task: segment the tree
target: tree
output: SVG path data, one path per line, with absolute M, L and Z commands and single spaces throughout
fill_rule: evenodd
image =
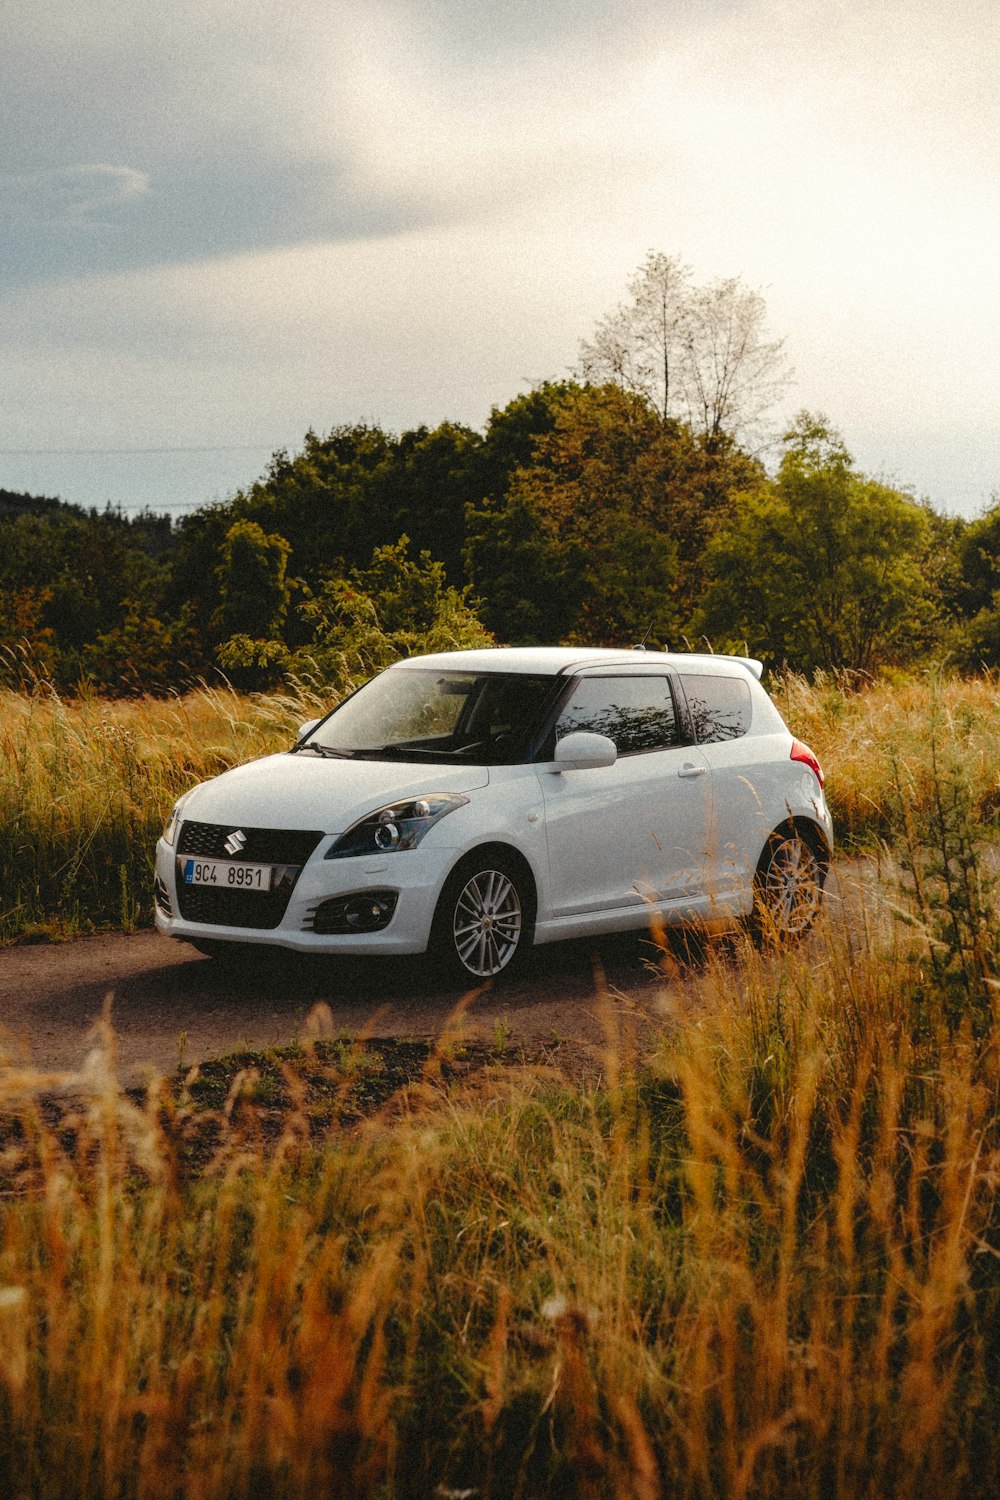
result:
M 299 610 L 311 629 L 311 640 L 291 659 L 291 669 L 317 678 L 339 691 L 348 689 L 404 656 L 423 653 L 493 645 L 493 638 L 480 622 L 467 588 L 459 590 L 447 584 L 444 567 L 424 550 L 416 561 L 408 557 L 409 539 L 404 535 L 394 544 L 376 548 L 367 569 L 352 569 L 348 577 L 329 577 L 315 594 L 309 591 Z
M 288 611 L 291 588 L 286 572 L 291 546 L 279 533 L 266 533 L 256 521 L 236 520 L 228 529 L 222 548 L 222 559 L 216 570 L 221 601 L 212 622 L 219 640 L 215 650 L 220 664 L 238 688 L 246 690 L 264 689 L 279 678 L 287 662 L 288 652 L 281 633 Z
M 840 437 L 823 418 L 802 413 L 785 439 L 785 450 L 776 482 L 765 481 L 739 497 L 733 516 L 709 542 L 705 563 L 710 577 L 698 629 L 721 645 L 746 645 L 769 662 L 803 669 L 851 667 L 869 672 L 883 662 L 909 657 L 924 645 L 936 618 L 936 599 L 924 573 L 931 532 L 925 510 L 908 496 L 858 474 Z
M 554 426 L 537 438 L 531 463 L 514 472 L 505 501 L 470 512 L 468 557 L 474 585 L 490 597 L 487 619 L 508 639 L 582 639 L 612 643 L 644 635 L 651 622 L 660 638 L 677 624 L 671 590 L 676 571 L 677 544 L 671 535 L 668 430 L 643 399 L 609 384 L 603 388 L 573 386 L 556 401 Z
M 561 404 L 554 430 L 538 440 L 532 465 L 515 474 L 509 498 L 533 508 L 553 547 L 563 554 L 567 573 L 576 579 L 574 614 L 561 633 L 569 639 L 615 644 L 642 636 L 650 626 L 659 640 L 677 626 L 671 593 L 677 562 L 677 545 L 670 533 L 670 505 L 661 422 L 642 399 L 612 386 L 583 389 Z
M 165 694 L 179 686 L 187 686 L 210 668 L 201 642 L 184 611 L 177 619 L 164 620 L 147 612 L 149 607 L 140 600 L 124 599 L 122 620 L 84 645 L 80 653 L 81 674 L 98 692 L 119 697 Z
M 729 443 L 711 453 L 684 423 L 660 417 L 643 397 L 612 384 L 601 387 L 572 384 L 551 393 L 551 423 L 535 437 L 530 458 L 512 473 L 506 494 L 469 510 L 467 557 L 472 586 L 485 597 L 484 618 L 501 639 L 512 643 L 572 639 L 621 643 L 642 637 L 651 624 L 656 640 L 675 639 L 687 631 L 704 583 L 702 558 L 707 538 L 730 511 L 732 491 L 756 481 L 764 471 Z
M 679 258 L 651 250 L 628 284 L 630 299 L 598 324 L 593 340 L 581 342 L 578 366 L 583 378 L 598 383 L 609 381 L 645 399 L 663 419 L 684 418 L 707 443 L 717 446 L 725 437 L 740 443 L 759 436 L 763 419 L 790 381 L 781 341 L 767 338 L 765 299 L 738 278 L 723 278 L 700 287 L 693 285 L 691 268 Z
M 582 378 L 600 385 L 608 381 L 645 398 L 664 420 L 685 408 L 683 366 L 691 295 L 691 268 L 679 258 L 651 250 L 628 284 L 631 303 L 621 305 L 598 324 L 592 341 L 581 341 L 579 367 Z
M 513 398 L 502 408 L 492 408 L 483 439 L 481 491 L 473 498 L 477 504 L 484 496 L 499 502 L 507 495 L 512 477 L 516 471 L 531 464 L 539 439 L 554 430 L 561 409 L 580 387 L 574 380 L 538 382 L 532 389 Z
M 764 418 L 791 381 L 783 354 L 784 341 L 766 338 L 766 305 L 760 293 L 745 286 L 738 278 L 725 278 L 693 290 L 689 305 L 682 367 L 689 422 L 712 445 L 725 436 L 744 443 L 758 440 Z
M 1000 499 L 994 498 L 994 502 L 986 511 L 966 526 L 958 543 L 959 560 L 967 609 L 970 615 L 991 606 L 994 595 L 1000 587 Z
M 467 518 L 468 537 L 466 551 L 473 587 L 483 592 L 482 615 L 487 626 L 503 644 L 550 644 L 560 640 L 578 604 L 578 580 L 566 563 L 565 550 L 555 548 L 536 511 L 523 498 L 498 502 L 488 501 L 481 507 L 469 507 Z
M 483 437 L 458 423 L 444 422 L 434 429 L 423 427 L 405 433 L 393 443 L 391 456 L 381 477 L 382 507 L 386 519 L 382 534 L 371 537 L 363 555 L 368 556 L 375 545 L 388 545 L 404 532 L 413 538 L 414 545 L 442 564 L 451 583 L 461 581 L 466 504 L 481 497 L 483 481 Z
M 221 562 L 217 570 L 221 600 L 217 616 L 218 633 L 224 638 L 239 633 L 254 635 L 266 639 L 278 637 L 287 613 L 290 589 L 286 575 L 290 544 L 278 533 L 266 534 L 256 522 L 240 519 L 230 526 L 223 545 Z
M 144 514 L 132 520 L 113 511 L 85 510 L 56 501 L 0 492 L 0 648 L 9 652 L 5 675 L 19 672 L 25 680 L 47 680 L 61 691 L 72 690 L 83 676 L 92 676 L 86 652 L 100 637 L 111 637 L 138 611 L 140 617 L 161 617 L 174 539 L 169 517 Z M 189 659 L 173 648 L 166 662 L 172 686 L 185 681 Z M 140 679 L 136 672 L 127 690 Z
M 1000 666 L 1000 501 L 995 498 L 993 505 L 965 528 L 958 547 L 965 610 L 969 616 L 967 657 L 970 665 Z
M 55 676 L 56 658 L 52 628 L 44 625 L 44 612 L 52 597 L 51 589 L 37 586 L 23 586 L 16 589 L 0 589 L 0 687 L 29 688 L 40 682 L 49 681 Z

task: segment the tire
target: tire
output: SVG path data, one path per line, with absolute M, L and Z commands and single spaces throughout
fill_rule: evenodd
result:
M 812 926 L 820 910 L 826 873 L 826 860 L 813 842 L 794 827 L 771 834 L 763 853 L 754 880 L 754 904 L 750 928 L 756 942 L 763 945 L 780 945 L 794 942 L 803 937 Z
M 533 925 L 533 893 L 529 878 L 502 852 L 491 855 L 488 851 L 463 860 L 449 878 L 438 903 L 431 944 L 432 955 L 447 977 L 470 985 L 508 977 L 521 968 L 532 945 Z

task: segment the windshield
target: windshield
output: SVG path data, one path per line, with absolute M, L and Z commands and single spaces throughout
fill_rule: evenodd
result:
M 549 706 L 561 684 L 555 677 L 523 674 L 481 673 L 408 668 L 388 670 L 372 680 L 330 715 L 299 747 L 300 752 L 394 761 L 457 762 L 485 765 L 515 764 L 527 759 Z

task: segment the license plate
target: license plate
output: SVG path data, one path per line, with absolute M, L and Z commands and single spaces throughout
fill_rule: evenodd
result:
M 182 860 L 182 876 L 185 884 L 234 889 L 270 891 L 272 866 L 268 864 L 187 858 Z

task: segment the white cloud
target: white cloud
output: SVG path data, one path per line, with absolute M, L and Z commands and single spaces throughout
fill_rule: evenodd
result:
M 310 423 L 325 429 L 343 420 L 373 419 L 397 426 L 448 417 L 481 424 L 494 401 L 501 403 L 532 381 L 563 373 L 575 355 L 573 331 L 587 325 L 594 289 L 585 267 L 572 278 L 546 255 L 548 237 L 470 227 L 427 230 L 401 237 L 310 247 L 90 279 L 20 293 L 5 309 L 6 357 L 0 373 L 0 401 L 11 419 L 19 390 L 33 392 L 22 411 L 16 442 L 27 443 L 40 409 L 60 411 L 61 441 L 107 445 L 126 432 L 130 442 L 215 441 L 264 430 L 296 442 Z
M 10 222 L 47 229 L 70 228 L 110 228 L 120 222 L 116 211 L 146 196 L 150 190 L 150 180 L 146 173 L 127 166 L 101 163 L 83 163 L 52 170 L 0 177 L 0 214 Z
M 766 292 L 774 333 L 786 335 L 799 379 L 794 401 L 826 409 L 866 464 L 888 467 L 933 494 L 946 476 L 931 452 L 947 453 L 970 493 L 987 491 L 997 448 L 993 393 L 1000 382 L 996 248 L 1000 235 L 1000 16 L 991 0 L 844 0 L 744 0 L 737 5 L 629 6 L 628 24 L 616 27 L 616 7 L 591 5 L 559 27 L 551 9 L 373 0 L 364 5 L 183 0 L 159 12 L 136 0 L 115 7 L 115 26 L 94 27 L 91 8 L 36 0 L 23 62 L 44 99 L 68 100 L 105 131 L 85 166 L 22 176 L 18 200 L 80 224 L 116 222 L 162 185 L 152 157 L 230 155 L 253 182 L 321 163 L 313 191 L 346 201 L 342 240 L 97 277 L 22 293 L 5 308 L 6 360 L 0 392 L 25 443 L 68 428 L 95 439 L 220 441 L 260 430 L 294 443 L 305 427 L 367 417 L 396 426 L 448 416 L 477 423 L 528 380 L 564 374 L 596 320 L 622 297 L 627 278 L 650 246 L 684 255 L 700 278 L 738 273 Z M 376 238 L 360 226 L 363 205 L 413 204 L 406 230 Z M 106 143 L 130 128 L 127 168 Z

